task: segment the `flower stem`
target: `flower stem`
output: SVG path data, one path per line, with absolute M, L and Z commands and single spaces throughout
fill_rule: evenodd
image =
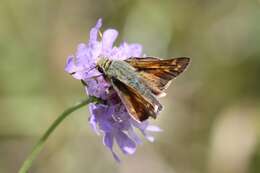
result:
M 19 173 L 27 173 L 36 157 L 40 152 L 42 149 L 44 145 L 44 144 L 50 135 L 63 120 L 69 115 L 73 112 L 82 107 L 90 103 L 98 103 L 102 101 L 96 97 L 90 96 L 88 98 L 81 102 L 65 110 L 52 124 L 43 135 L 39 140 L 34 147 L 32 151 L 25 161 L 23 163 L 20 169 L 19 168 Z

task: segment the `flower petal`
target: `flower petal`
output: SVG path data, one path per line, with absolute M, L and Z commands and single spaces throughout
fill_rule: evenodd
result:
M 87 45 L 83 43 L 82 43 L 78 45 L 76 54 L 77 60 L 77 64 L 81 66 L 82 68 L 88 68 L 94 63 L 91 52 L 92 50 L 93 49 L 89 49 Z M 84 69 L 86 70 L 88 69 Z
M 127 132 L 128 132 L 129 137 L 133 139 L 136 143 L 137 144 L 142 144 L 142 141 L 141 140 L 135 132 L 133 128 L 134 127 L 130 127 Z
M 89 41 L 91 43 L 97 41 L 98 36 L 98 32 L 102 25 L 102 19 L 98 19 L 97 23 L 96 23 L 95 27 L 92 28 L 90 32 L 90 36 Z
M 142 50 L 142 46 L 139 44 L 129 44 L 125 42 L 124 42 L 117 48 L 113 48 L 113 55 L 119 60 L 125 60 L 126 58 L 133 57 L 141 57 L 142 55 L 141 56 Z
M 97 121 L 94 114 L 93 115 L 92 109 L 93 111 L 94 104 L 91 103 L 89 106 L 89 108 L 91 116 L 89 118 L 89 122 L 92 128 L 96 133 L 98 135 L 100 135 L 100 132 L 98 128 Z
M 116 154 L 113 149 L 113 137 L 112 133 L 105 133 L 104 135 L 103 142 L 105 146 L 109 148 L 113 155 L 114 159 L 118 162 L 120 162 L 120 160 L 118 156 Z
M 122 131 L 118 131 L 115 135 L 115 136 L 117 143 L 124 154 L 133 154 L 136 150 L 136 143 L 131 139 L 123 132 Z
M 140 123 L 133 121 L 132 122 L 132 123 L 135 127 L 139 129 L 146 139 L 151 142 L 154 142 L 154 137 L 147 132 L 148 130 L 146 129 L 150 126 L 148 121 L 143 121 L 145 122 Z M 159 130 L 154 127 L 156 126 L 151 126 L 149 130 Z
M 84 73 L 81 71 L 77 71 L 79 72 L 76 72 L 73 74 L 72 75 L 74 78 L 80 80 L 84 78 Z
M 142 46 L 139 44 L 129 44 L 129 55 L 135 57 L 141 57 L 142 55 L 141 56 L 142 52 Z
M 69 56 L 68 56 L 65 68 L 65 71 L 71 74 L 72 73 L 76 72 L 76 66 L 74 60 L 75 60 L 73 56 L 71 55 Z
M 154 142 L 154 140 L 155 140 L 153 136 L 148 134 L 144 134 L 145 138 L 150 142 Z
M 162 129 L 157 126 L 153 125 L 148 125 L 146 129 L 148 131 L 157 132 L 159 132 L 164 131 Z
M 109 29 L 107 30 L 103 33 L 102 44 L 102 53 L 106 55 L 104 56 L 107 56 L 108 51 L 111 50 L 115 40 L 116 40 L 117 36 L 118 36 L 118 32 L 115 30 L 113 29 Z

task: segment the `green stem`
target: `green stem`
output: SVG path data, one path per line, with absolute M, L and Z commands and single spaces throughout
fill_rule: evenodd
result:
M 44 144 L 50 135 L 63 120 L 69 115 L 73 112 L 82 107 L 90 103 L 99 102 L 101 101 L 97 98 L 92 96 L 89 96 L 87 99 L 69 108 L 62 113 L 53 123 L 47 130 L 39 140 L 34 147 L 32 151 L 25 161 L 23 163 L 20 169 L 19 168 L 19 173 L 27 173 L 36 157 L 40 152 L 42 149 L 44 145 Z

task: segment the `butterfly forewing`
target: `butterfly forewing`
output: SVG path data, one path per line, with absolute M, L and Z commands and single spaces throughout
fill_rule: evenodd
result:
M 139 73 L 139 75 L 154 94 L 158 96 L 162 96 L 166 94 L 162 91 L 168 87 L 172 79 L 176 77 L 185 70 L 190 61 L 190 58 L 183 57 L 164 60 L 158 59 L 160 58 L 150 57 L 141 58 L 135 57 L 134 57 L 127 59 L 126 62 L 133 66 Z
M 111 82 L 111 83 L 113 87 L 116 91 L 121 100 L 125 106 L 130 115 L 136 120 L 139 121 L 143 121 L 147 119 L 151 116 L 151 117 L 156 118 L 156 114 L 158 114 L 154 111 L 156 105 L 154 105 L 145 99 L 141 94 L 125 84 L 120 81 L 116 79 L 112 79 Z

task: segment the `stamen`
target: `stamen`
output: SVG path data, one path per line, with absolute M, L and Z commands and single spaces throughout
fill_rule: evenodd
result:
M 100 30 L 98 32 L 100 39 L 102 39 L 102 35 L 103 36 Z

